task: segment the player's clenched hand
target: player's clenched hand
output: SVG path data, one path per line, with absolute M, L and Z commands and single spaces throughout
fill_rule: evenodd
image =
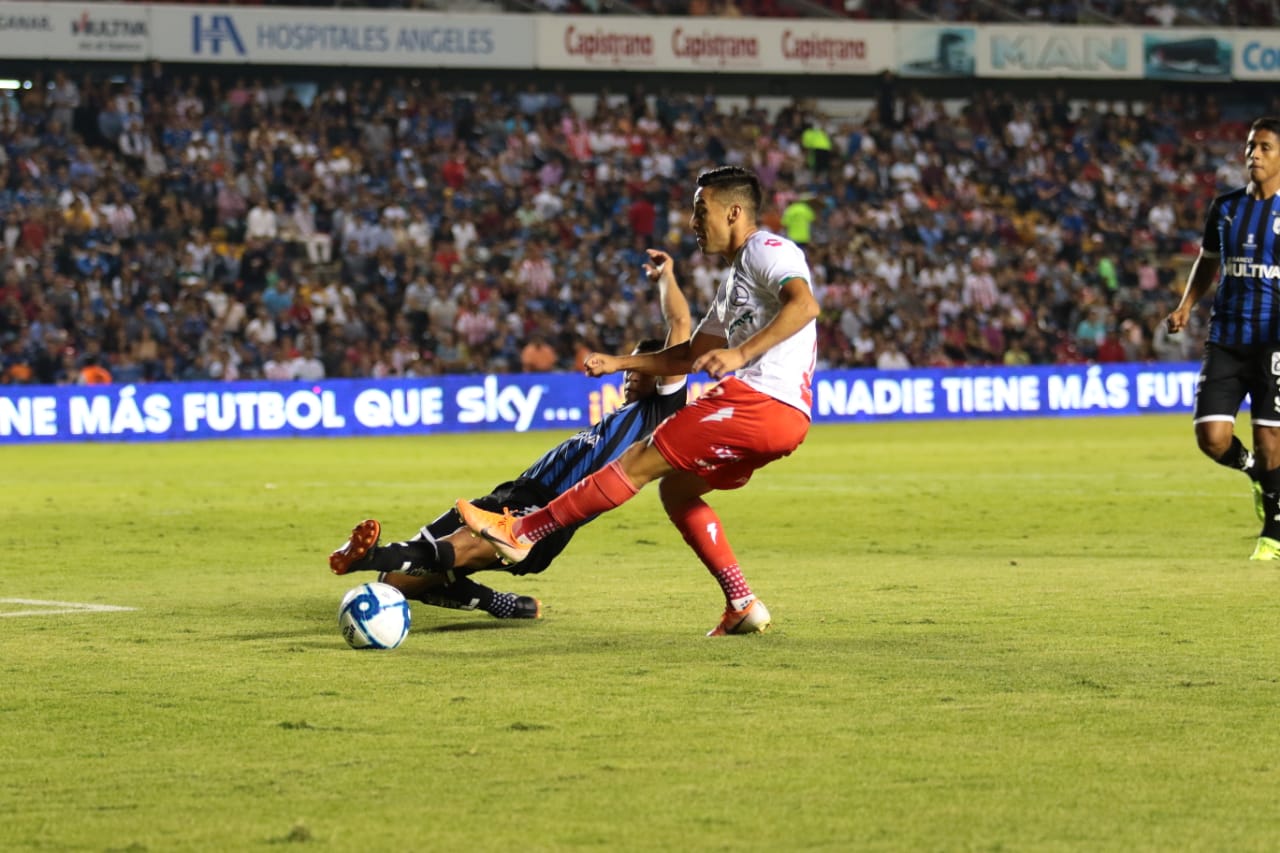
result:
M 651 261 L 643 266 L 645 272 L 651 281 L 656 282 L 665 276 L 674 276 L 671 258 L 667 253 L 654 249 L 646 249 Z
M 719 379 L 745 365 L 745 359 L 738 348 L 732 349 L 718 349 L 707 352 L 694 361 L 692 365 L 692 372 L 705 372 L 715 379 Z
M 1179 333 L 1186 325 L 1189 318 L 1189 312 L 1181 309 L 1176 309 L 1166 318 L 1166 326 L 1169 333 Z
M 591 353 L 584 361 L 584 373 L 589 376 L 594 377 L 616 372 L 621 369 L 619 359 L 613 356 L 600 353 Z

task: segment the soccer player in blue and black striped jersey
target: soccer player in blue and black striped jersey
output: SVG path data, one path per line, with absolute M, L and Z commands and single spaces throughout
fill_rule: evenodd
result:
M 499 559 L 491 545 L 471 534 L 453 506 L 407 541 L 380 545 L 381 524 L 370 518 L 356 525 L 346 543 L 330 555 L 330 570 L 339 576 L 354 571 L 379 571 L 379 579 L 396 587 L 408 598 L 452 609 L 483 610 L 498 618 L 540 618 L 542 605 L 533 597 L 495 591 L 467 577 L 475 571 L 501 569 L 520 575 L 542 572 L 565 547 L 576 531 L 576 525 L 540 542 L 530 559 L 509 566 Z M 686 376 L 652 377 L 628 370 L 623 382 L 625 405 L 549 450 L 515 479 L 501 484 L 473 503 L 499 513 L 505 508 L 518 516 L 544 506 L 585 477 L 609 465 L 636 441 L 646 438 L 666 418 L 684 406 L 687 399 Z M 671 258 L 664 252 L 649 249 L 650 263 L 644 265 L 645 273 L 659 287 L 659 299 L 667 330 L 666 342 L 654 339 L 641 342 L 636 352 L 652 352 L 687 341 L 692 333 L 690 308 L 676 281 Z
M 1251 560 L 1280 560 L 1280 117 L 1263 117 L 1252 123 L 1244 149 L 1249 184 L 1214 198 L 1207 215 L 1200 253 L 1193 265 L 1180 303 L 1166 320 L 1169 332 L 1178 332 L 1186 326 L 1192 309 L 1217 281 L 1204 357 L 1197 387 L 1194 414 L 1195 433 L 1200 450 L 1220 464 L 1246 472 L 1253 484 L 1256 511 L 1263 526 Z M 1235 434 L 1235 418 L 1246 395 L 1250 396 L 1254 452 L 1250 452 Z

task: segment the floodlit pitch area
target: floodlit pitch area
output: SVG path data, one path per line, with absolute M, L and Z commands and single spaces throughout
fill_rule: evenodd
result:
M 346 590 L 372 576 L 331 577 L 325 559 L 356 521 L 373 514 L 392 538 L 407 536 L 458 498 L 479 495 L 532 460 L 560 434 L 0 448 L 0 617 L 0 635 L 0 850 L 278 850 L 283 842 L 318 850 L 1188 850 L 1269 850 L 1280 836 L 1280 565 L 1247 562 L 1257 528 L 1245 479 L 1197 455 L 1187 416 L 818 427 L 794 457 L 766 468 L 746 490 L 711 497 L 776 628 L 763 636 L 704 639 L 722 609 L 719 591 L 660 512 L 655 488 L 585 530 L 542 577 L 480 576 L 545 600 L 542 623 L 511 623 L 414 604 L 411 635 L 393 652 L 352 652 L 337 631 L 336 606 Z

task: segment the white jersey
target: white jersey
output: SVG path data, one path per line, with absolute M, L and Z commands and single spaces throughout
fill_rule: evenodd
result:
M 811 274 L 802 249 L 792 241 L 766 231 L 755 231 L 738 252 L 717 292 L 713 303 L 696 332 L 725 337 L 729 348 L 737 347 L 753 336 L 777 316 L 782 306 L 780 295 L 783 283 L 792 278 L 801 278 L 812 291 Z M 747 363 L 734 374 L 753 388 L 809 414 L 812 402 L 811 381 L 816 359 L 816 323 L 811 321 L 793 335 Z

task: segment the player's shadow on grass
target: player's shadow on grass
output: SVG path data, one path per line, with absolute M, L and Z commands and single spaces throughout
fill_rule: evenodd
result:
M 522 630 L 534 627 L 541 620 L 521 619 L 509 619 L 501 620 L 489 618 L 482 620 L 471 620 L 463 622 L 444 623 L 427 626 L 414 626 L 410 631 L 420 633 L 432 633 L 455 632 L 486 630 Z
M 482 612 L 469 613 L 440 609 L 435 612 L 417 610 L 409 633 L 416 634 L 494 630 L 521 630 L 531 628 L 542 620 L 520 619 L 496 619 Z M 326 599 L 318 599 L 301 606 L 297 614 L 300 618 L 287 627 L 283 623 L 280 630 L 237 635 L 239 639 L 264 641 L 314 639 L 323 637 L 340 636 L 336 621 L 336 610 L 331 618 L 327 613 L 333 605 Z M 435 621 L 433 617 L 442 617 L 441 621 Z M 459 621 L 443 621 L 452 618 Z
M 235 638 L 245 641 L 307 641 L 336 636 L 341 637 L 336 626 L 331 626 L 327 622 L 322 625 L 313 623 L 299 624 L 295 630 L 262 631 L 250 634 L 237 634 Z M 521 630 L 533 627 L 534 620 L 477 620 L 472 621 L 412 626 L 410 633 L 417 634 L 495 630 Z

